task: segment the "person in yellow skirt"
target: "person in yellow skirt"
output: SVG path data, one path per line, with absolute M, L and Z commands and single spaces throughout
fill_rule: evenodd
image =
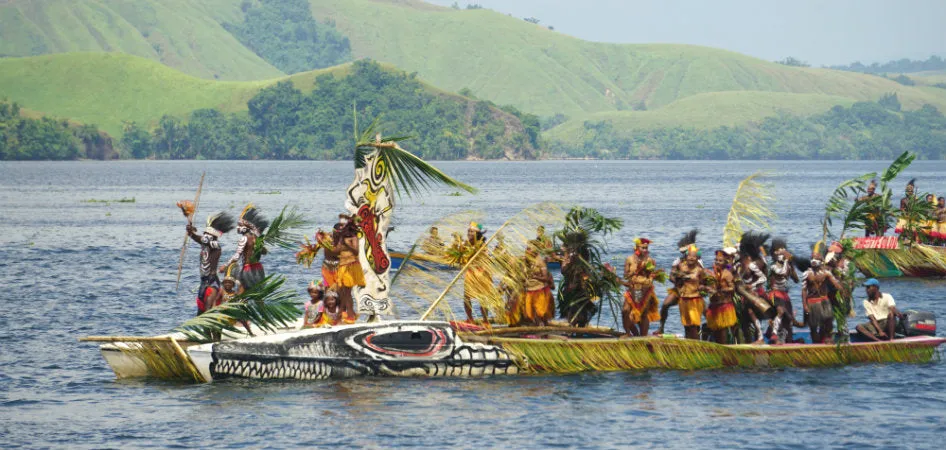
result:
M 539 326 L 548 326 L 554 315 L 554 308 L 551 291 L 553 283 L 552 277 L 548 271 L 545 258 L 539 254 L 539 250 L 536 246 L 529 244 L 526 250 L 525 262 L 527 273 L 525 285 L 525 293 L 523 307 L 523 320 Z
M 895 232 L 899 234 L 903 233 L 908 227 L 908 222 L 904 215 L 910 202 L 915 197 L 915 179 L 911 179 L 905 187 L 905 197 L 901 199 L 900 204 L 901 217 L 898 220 L 895 227 Z
M 472 222 L 467 233 L 467 239 L 462 250 L 463 256 L 460 264 L 465 264 L 475 257 L 476 259 L 472 261 L 464 275 L 464 309 L 469 323 L 473 323 L 472 303 L 473 299 L 479 300 L 484 324 L 488 324 L 489 319 L 487 310 L 481 301 L 487 296 L 493 288 L 493 281 L 490 272 L 488 260 L 489 256 L 485 251 L 481 253 L 480 249 L 485 246 L 485 228 L 480 224 Z
M 706 318 L 707 328 L 712 332 L 714 341 L 720 344 L 728 344 L 728 334 L 738 322 L 734 302 L 735 280 L 732 269 L 732 257 L 730 253 L 735 254 L 735 248 L 728 252 L 724 249 L 716 250 L 712 276 L 715 285 L 710 289 L 710 305 L 706 312 Z
M 357 313 L 354 307 L 352 292 L 353 288 L 365 286 L 364 274 L 358 255 L 359 248 L 358 225 L 349 218 L 345 217 L 340 220 L 341 227 L 334 243 L 334 248 L 338 251 L 339 264 L 336 275 L 336 281 L 340 307 L 347 316 L 357 318 Z
M 933 235 L 936 244 L 941 245 L 946 241 L 946 198 L 939 196 L 935 210 L 935 214 L 936 221 Z
M 647 336 L 650 323 L 660 320 L 659 303 L 654 290 L 654 280 L 660 273 L 653 259 L 649 254 L 649 245 L 651 241 L 645 238 L 636 238 L 635 243 L 635 252 L 626 259 L 624 267 L 624 283 L 627 289 L 624 294 L 624 303 L 622 309 L 622 315 L 624 330 L 627 335 L 642 336 Z
M 705 286 L 705 271 L 699 262 L 700 251 L 695 244 L 691 244 L 687 249 L 686 259 L 675 269 L 674 279 L 681 280 L 681 285 L 678 289 L 680 314 L 682 325 L 684 326 L 686 338 L 699 340 L 705 303 L 703 291 Z

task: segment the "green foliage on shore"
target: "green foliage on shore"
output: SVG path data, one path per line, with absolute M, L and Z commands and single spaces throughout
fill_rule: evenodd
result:
M 883 102 L 856 102 L 849 107 L 836 106 L 826 113 L 805 117 L 784 114 L 743 125 L 701 129 L 680 127 L 633 131 L 616 128 L 609 121 L 586 121 L 583 125 L 585 132 L 580 145 L 552 140 L 549 145 L 552 156 L 645 159 L 891 159 L 906 151 L 916 152 L 923 159 L 943 159 L 946 155 L 946 119 L 936 107 L 928 105 L 914 111 L 899 111 L 900 104 L 894 94 L 883 97 Z
M 383 126 L 414 137 L 407 146 L 410 151 L 426 159 L 500 159 L 508 156 L 534 158 L 540 145 L 538 117 L 512 108 L 499 109 L 493 104 L 429 90 L 412 74 L 386 70 L 379 63 L 363 60 L 354 63 L 349 74 L 343 77 L 322 74 L 316 78 L 311 92 L 305 93 L 286 80 L 263 89 L 249 101 L 247 113 L 226 113 L 213 109 L 200 109 L 192 112 L 188 121 L 167 114 L 150 130 L 136 123 L 127 123 L 121 144 L 131 156 L 138 158 L 150 156 L 165 159 L 348 159 L 352 157 L 352 124 L 351 108 L 354 103 L 362 120 L 381 115 Z
M 0 100 L 0 160 L 72 160 L 80 158 L 88 158 L 105 159 L 117 156 L 112 148 L 111 139 L 92 125 L 83 125 L 47 117 L 31 118 L 27 112 L 22 111 L 18 103 Z
M 320 24 L 313 18 L 307 0 L 261 0 L 258 6 L 252 6 L 250 1 L 244 1 L 245 18 L 242 23 L 225 25 L 226 29 L 232 33 L 238 40 L 265 60 L 283 72 L 290 74 L 337 65 L 351 60 L 349 40 L 338 32 L 330 22 Z

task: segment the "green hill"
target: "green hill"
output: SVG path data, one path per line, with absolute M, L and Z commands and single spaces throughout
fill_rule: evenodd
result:
M 232 80 L 253 80 L 277 77 L 284 74 L 249 50 L 223 27 L 222 23 L 242 21 L 241 0 L 6 0 L 0 2 L 0 56 L 30 56 L 53 53 L 100 51 L 125 53 L 151 59 L 200 78 Z
M 474 94 L 501 104 L 510 104 L 540 115 L 566 114 L 574 118 L 588 114 L 645 107 L 649 111 L 669 105 L 681 99 L 705 93 L 727 91 L 759 91 L 825 95 L 858 100 L 875 100 L 885 93 L 896 92 L 906 108 L 918 108 L 926 101 L 946 110 L 946 96 L 904 86 L 876 76 L 822 69 L 790 67 L 719 49 L 684 45 L 636 45 L 594 43 L 577 39 L 519 19 L 488 10 L 456 10 L 408 0 L 311 0 L 315 16 L 334 19 L 338 29 L 350 38 L 353 55 L 389 62 L 406 70 L 414 71 L 433 84 L 450 90 L 471 89 Z M 790 97 L 770 97 L 766 100 L 787 100 L 773 108 L 789 111 L 806 112 L 812 110 L 806 105 L 797 110 L 798 100 Z
M 152 123 L 165 114 L 184 117 L 196 108 L 216 108 L 227 113 L 247 109 L 247 101 L 265 87 L 289 78 L 300 90 L 311 91 L 316 76 L 325 73 L 344 74 L 350 65 L 346 65 L 262 81 L 242 82 L 225 82 L 202 79 L 187 75 L 151 60 L 117 53 L 68 53 L 24 58 L 0 58 L 0 98 L 5 97 L 18 102 L 29 109 L 98 126 L 114 136 L 121 135 L 122 121 L 134 121 L 140 123 Z
M 258 114 L 249 113 L 250 119 L 273 122 L 265 127 L 269 157 L 333 157 L 350 132 L 352 101 L 357 100 L 361 113 L 371 117 L 390 113 L 383 122 L 418 138 L 412 145 L 431 157 L 507 158 L 514 159 L 534 157 L 538 123 L 537 117 L 515 112 L 504 111 L 486 102 L 443 91 L 391 66 L 363 61 L 263 81 L 243 82 L 205 80 L 187 75 L 148 59 L 116 53 L 68 53 L 33 57 L 0 59 L 0 99 L 7 99 L 29 109 L 31 118 L 39 111 L 50 116 L 98 126 L 113 136 L 122 136 L 124 122 L 135 122 L 146 130 L 165 127 L 163 116 L 195 121 L 197 131 L 213 131 L 216 137 L 232 135 L 233 131 L 220 128 L 235 124 L 243 128 L 247 123 L 247 115 L 237 115 L 238 119 L 206 109 L 212 109 L 224 113 L 247 111 L 256 102 Z M 284 149 L 283 144 L 291 138 L 293 147 Z M 185 154 L 170 154 L 169 157 L 189 157 Z M 195 152 L 208 149 L 194 147 Z
M 487 9 L 457 10 L 413 0 L 309 0 L 315 20 L 332 22 L 350 41 L 352 56 L 389 63 L 447 91 L 456 92 L 466 88 L 476 97 L 544 116 L 564 113 L 570 120 L 547 133 L 548 138 L 574 141 L 584 122 L 605 120 L 628 130 L 680 126 L 706 128 L 743 123 L 781 113 L 808 115 L 857 101 L 876 100 L 888 93 L 896 93 L 905 110 L 916 110 L 927 102 L 946 112 L 946 89 L 930 86 L 940 81 L 934 75 L 909 87 L 879 76 L 814 68 L 789 67 L 724 50 L 696 46 L 663 44 L 633 45 L 588 42 Z M 200 106 L 236 110 L 262 86 L 271 84 L 284 75 L 237 41 L 221 24 L 242 22 L 244 8 L 259 4 L 257 0 L 10 0 L 0 1 L 0 55 L 16 56 L 79 51 L 109 51 L 136 55 L 177 69 L 184 73 L 160 71 L 158 65 L 135 61 L 112 70 L 70 54 L 60 59 L 1 60 L 0 72 L 0 94 L 20 99 L 31 108 L 100 125 L 113 132 L 123 120 L 145 121 L 165 113 L 181 115 Z M 229 80 L 266 80 L 244 84 L 212 83 L 213 78 Z M 298 83 L 314 80 L 313 72 L 292 77 Z M 111 96 L 116 108 L 104 107 L 102 96 Z M 78 84 L 70 81 L 74 69 L 82 79 Z M 37 77 L 43 85 L 22 77 Z

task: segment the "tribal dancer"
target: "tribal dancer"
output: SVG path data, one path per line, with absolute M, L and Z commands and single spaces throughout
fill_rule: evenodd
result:
M 839 289 L 830 289 L 834 316 L 837 325 L 836 330 L 837 342 L 849 343 L 850 335 L 847 318 L 853 317 L 853 293 L 855 286 L 856 269 L 844 254 L 844 248 L 839 242 L 833 242 L 828 248 L 829 252 L 825 258 L 825 266 L 838 281 L 840 285 Z
M 699 258 L 700 254 L 699 249 L 695 244 L 691 244 L 687 249 L 686 259 L 674 269 L 673 277 L 681 282 L 678 290 L 681 321 L 684 327 L 686 338 L 699 340 L 703 314 L 705 307 L 705 301 L 703 295 L 705 272 Z
M 464 274 L 464 309 L 469 323 L 473 323 L 472 301 L 476 298 L 479 302 L 484 324 L 489 325 L 488 311 L 482 301 L 492 286 L 492 279 L 487 261 L 488 255 L 478 253 L 485 245 L 485 229 L 482 225 L 471 221 L 467 234 L 467 240 L 463 246 L 463 259 L 460 263 L 465 264 L 475 257 Z
M 883 217 L 882 212 L 878 211 L 877 208 L 870 208 L 867 214 L 867 219 L 865 225 L 865 237 L 874 236 L 883 236 L 886 230 L 886 224 L 881 223 L 880 218 Z M 867 188 L 867 193 L 856 200 L 859 202 L 869 202 L 880 196 L 876 192 L 877 183 L 876 180 L 871 180 Z
M 349 317 L 357 318 L 352 295 L 352 288 L 365 286 L 364 273 L 358 256 L 359 248 L 359 225 L 355 222 L 359 219 L 356 215 L 353 221 L 349 216 L 339 217 L 341 226 L 333 244 L 338 253 L 339 262 L 336 285 L 331 287 L 336 289 L 341 309 Z
M 698 233 L 698 229 L 693 229 L 682 237 L 677 244 L 679 248 L 680 256 L 674 260 L 671 266 L 670 280 L 675 287 L 668 289 L 668 294 L 661 305 L 660 312 L 660 324 L 655 334 L 658 335 L 664 334 L 664 329 L 668 316 L 670 308 L 678 304 L 679 298 L 678 291 L 682 284 L 683 280 L 677 279 L 674 275 L 678 267 L 686 258 L 688 247 L 696 242 L 696 237 Z M 702 268 L 702 260 L 698 263 Z
M 735 255 L 735 248 L 716 250 L 712 275 L 715 285 L 711 288 L 710 305 L 706 313 L 707 328 L 713 333 L 713 341 L 719 344 L 728 344 L 727 334 L 731 331 L 735 337 L 734 327 L 737 323 L 734 300 L 735 284 L 735 276 L 732 270 L 732 259 Z
M 527 245 L 525 259 L 526 274 L 525 291 L 523 310 L 523 319 L 539 326 L 548 326 L 554 314 L 554 306 L 551 291 L 553 284 L 553 279 L 548 271 L 546 261 L 537 248 L 531 245 Z
M 261 246 L 258 252 L 256 246 L 257 240 L 269 223 L 251 203 L 243 211 L 238 221 L 237 232 L 241 235 L 235 253 L 228 262 L 219 268 L 220 273 L 226 273 L 230 266 L 242 260 L 241 269 L 239 273 L 239 279 L 244 289 L 250 289 L 265 278 L 265 272 L 260 259 L 265 252 L 265 248 Z
M 770 336 L 771 340 L 779 344 L 793 341 L 794 312 L 788 290 L 788 283 L 790 279 L 797 283 L 799 279 L 792 263 L 792 256 L 788 250 L 786 242 L 782 239 L 773 239 L 770 249 L 774 261 L 770 267 L 769 274 L 770 289 L 768 298 L 776 308 L 776 315 L 772 324 Z
M 915 197 L 915 183 L 916 179 L 914 178 L 909 181 L 905 188 L 905 195 L 900 202 L 900 209 L 901 215 L 895 227 L 895 233 L 900 234 L 907 230 L 908 224 L 906 217 L 904 217 L 909 204 Z
M 760 266 L 764 266 L 760 249 L 770 235 L 750 231 L 742 235 L 739 248 L 740 260 L 737 270 L 743 284 L 754 294 L 763 299 L 768 298 L 765 289 L 767 278 Z M 752 303 L 747 299 L 743 299 L 739 306 L 740 326 L 742 330 L 744 339 L 751 340 L 757 344 L 764 343 L 763 330 Z M 752 326 L 756 327 L 753 333 Z
M 444 251 L 444 241 L 440 238 L 438 226 L 430 227 L 428 236 L 421 245 L 421 249 L 425 254 L 435 256 L 442 256 Z
M 221 212 L 208 217 L 206 226 L 202 234 L 197 233 L 197 228 L 189 222 L 186 229 L 190 238 L 201 246 L 200 261 L 200 284 L 196 299 L 198 311 L 198 315 L 214 307 L 223 296 L 218 295 L 220 283 L 216 270 L 221 254 L 221 249 L 218 239 L 225 233 L 231 231 L 234 227 L 234 219 L 226 213 Z
M 626 259 L 624 267 L 624 283 L 627 289 L 624 294 L 624 303 L 622 309 L 622 315 L 624 330 L 627 335 L 642 336 L 647 336 L 650 322 L 661 319 L 658 309 L 658 300 L 654 291 L 654 280 L 660 273 L 656 268 L 656 263 L 649 254 L 649 240 L 644 238 L 636 238 L 635 243 L 635 252 Z
M 316 233 L 316 237 L 323 249 L 323 262 L 321 267 L 322 283 L 326 286 L 334 286 L 337 282 L 337 273 L 339 265 L 339 253 L 334 244 L 336 241 L 340 240 L 340 231 L 342 227 L 341 221 L 333 227 L 331 234 L 325 232 L 320 230 Z M 347 220 L 347 215 L 344 220 Z
M 822 257 L 817 244 L 811 255 L 810 267 L 802 274 L 802 293 L 803 305 L 808 317 L 808 322 L 811 334 L 812 343 L 826 343 L 831 336 L 833 317 L 832 303 L 828 297 L 829 292 L 828 288 L 829 284 L 836 289 L 840 289 L 841 285 L 835 277 L 824 266 Z
M 227 303 L 234 301 L 236 297 L 243 293 L 245 290 L 241 285 L 240 281 L 239 281 L 228 274 L 223 280 L 222 285 L 222 289 L 220 292 L 222 299 L 218 304 Z M 249 336 L 254 336 L 249 321 L 240 321 Z

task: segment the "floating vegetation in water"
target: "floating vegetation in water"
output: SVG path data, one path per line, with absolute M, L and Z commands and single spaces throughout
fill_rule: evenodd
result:
M 281 194 L 281 190 L 271 190 L 269 191 L 257 191 L 256 194 L 261 195 L 277 195 Z
M 92 199 L 80 200 L 80 203 L 84 203 L 103 204 L 108 205 L 112 203 L 136 203 L 136 197 L 132 197 L 130 198 L 125 198 L 109 200 L 110 199 Z
M 450 196 L 458 197 L 463 195 L 462 193 L 458 191 L 455 191 L 453 192 L 445 195 Z

